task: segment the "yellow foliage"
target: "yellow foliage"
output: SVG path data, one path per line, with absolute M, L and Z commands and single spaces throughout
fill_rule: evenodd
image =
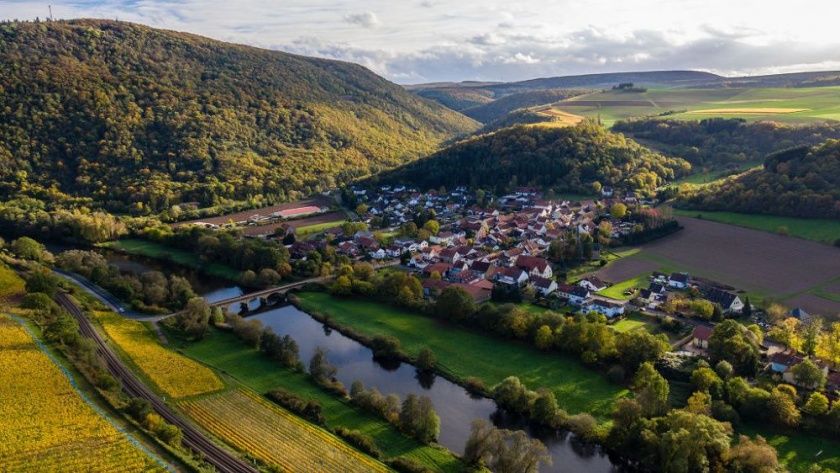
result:
M 12 269 L 5 265 L 0 264 L 0 303 L 9 301 L 13 298 L 23 295 L 25 291 L 24 282 Z
M 67 379 L 44 353 L 39 350 L 27 332 L 9 318 L 0 315 L 0 471 L 55 472 L 104 471 L 163 471 L 163 469 L 97 413 L 78 396 Z
M 165 348 L 160 345 L 154 334 L 141 323 L 123 318 L 111 312 L 94 312 L 108 335 L 130 358 L 164 393 L 174 398 L 178 398 L 206 393 L 222 389 L 224 385 L 212 370 L 197 362 Z
M 179 403 L 179 407 L 201 426 L 231 445 L 263 461 L 280 466 L 284 471 L 297 472 L 316 472 L 341 471 L 346 473 L 359 472 L 384 472 L 389 470 L 382 463 L 352 448 L 336 437 L 324 430 L 309 423 L 250 392 L 237 390 L 223 394 Z

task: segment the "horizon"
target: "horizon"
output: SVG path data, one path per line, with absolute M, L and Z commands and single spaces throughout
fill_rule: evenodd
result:
M 840 39 L 834 38 L 832 20 L 840 10 L 840 5 L 824 0 L 809 1 L 810 10 L 821 14 L 791 16 L 783 3 L 751 0 L 728 6 L 724 0 L 679 2 L 677 7 L 664 0 L 646 0 L 629 5 L 610 5 L 608 1 L 561 0 L 546 5 L 508 4 L 499 0 L 455 2 L 444 0 L 418 0 L 394 6 L 383 0 L 344 1 L 338 0 L 290 1 L 278 6 L 263 0 L 250 0 L 232 5 L 215 0 L 176 2 L 164 0 L 91 0 L 51 4 L 53 19 L 113 19 L 201 35 L 222 41 L 360 64 L 395 83 L 410 85 L 440 82 L 512 82 L 547 77 L 626 72 L 689 70 L 733 77 L 840 70 Z M 47 18 L 51 11 L 45 4 L 28 0 L 6 1 L 0 17 L 5 20 Z

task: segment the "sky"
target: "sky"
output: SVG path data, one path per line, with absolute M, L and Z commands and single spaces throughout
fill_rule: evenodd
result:
M 542 1 L 486 0 L 82 0 L 52 3 L 52 15 L 57 19 L 88 17 L 125 20 L 157 27 L 194 33 L 225 41 L 359 63 L 395 82 L 405 84 L 460 80 L 511 81 L 540 77 L 606 72 L 681 69 L 703 70 L 724 75 L 749 75 L 818 70 L 840 70 L 840 36 L 837 32 L 840 0 L 633 0 L 546 0 Z M 47 18 L 49 1 L 0 0 L 0 19 Z

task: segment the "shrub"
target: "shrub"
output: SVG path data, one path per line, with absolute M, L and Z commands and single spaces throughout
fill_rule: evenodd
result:
M 293 393 L 278 388 L 267 393 L 267 397 L 278 404 L 292 412 L 312 422 L 320 425 L 324 425 L 326 421 L 320 403 L 314 400 L 306 400 Z
M 469 377 L 464 380 L 465 387 L 470 393 L 477 394 L 481 395 L 487 393 L 487 388 L 483 381 L 479 378 L 475 377 Z
M 381 459 L 383 455 L 382 452 L 371 437 L 357 430 L 352 430 L 341 427 L 335 429 L 335 433 L 344 439 L 350 444 L 362 451 L 377 459 Z
M 432 473 L 432 470 L 415 460 L 410 458 L 400 456 L 389 460 L 386 462 L 388 466 L 401 473 Z

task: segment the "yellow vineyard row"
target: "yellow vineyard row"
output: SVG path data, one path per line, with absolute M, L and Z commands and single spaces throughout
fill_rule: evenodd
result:
M 174 398 L 178 398 L 201 394 L 219 390 L 224 387 L 222 382 L 212 370 L 188 358 L 161 346 L 153 333 L 140 322 L 125 319 L 112 312 L 98 311 L 94 313 L 108 335 L 163 392 Z
M 26 331 L 10 318 L 0 315 L 0 460 L 0 471 L 67 472 L 90 471 L 123 471 L 130 472 L 163 471 L 157 464 L 82 400 L 56 365 L 39 349 Z
M 354 449 L 330 433 L 303 420 L 252 393 L 241 390 L 234 391 L 198 400 L 184 401 L 178 405 L 200 425 L 232 446 L 270 464 L 278 465 L 286 471 L 295 472 L 383 472 L 388 471 L 386 466 L 372 458 Z

